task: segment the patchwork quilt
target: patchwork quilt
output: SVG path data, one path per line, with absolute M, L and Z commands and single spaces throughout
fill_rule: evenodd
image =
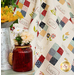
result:
M 33 75 L 74 75 L 74 6 L 73 2 L 75 1 L 71 0 L 17 0 L 16 5 L 20 6 L 18 7 L 20 8 L 15 8 L 14 11 L 15 11 L 14 13 L 15 15 L 16 11 L 20 11 L 23 14 L 24 18 L 25 19 L 18 20 L 18 24 L 14 24 L 12 28 L 12 30 L 10 30 L 10 31 L 11 36 L 9 36 L 13 39 L 15 35 L 14 34 L 14 30 L 18 28 L 20 28 L 24 30 L 29 30 L 30 33 L 34 34 L 34 39 L 31 43 L 33 52 L 33 67 L 35 71 L 35 74 Z M 71 70 L 69 72 L 65 72 L 60 69 L 60 65 L 63 61 L 64 63 L 64 58 L 66 58 L 71 65 Z M 11 39 L 11 41 L 13 47 L 13 42 Z

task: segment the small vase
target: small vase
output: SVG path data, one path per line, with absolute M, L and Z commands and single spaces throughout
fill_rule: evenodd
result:
M 19 72 L 26 72 L 32 70 L 32 60 L 33 62 L 32 55 L 32 48 L 31 50 L 30 45 L 25 45 L 27 46 L 15 46 L 15 49 L 13 51 L 13 70 Z

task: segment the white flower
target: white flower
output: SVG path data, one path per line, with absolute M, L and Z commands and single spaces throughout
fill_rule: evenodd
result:
M 15 28 L 13 32 L 16 34 L 20 34 L 23 30 L 20 28 Z
M 27 32 L 23 32 L 21 35 L 21 37 L 24 43 L 28 43 L 32 41 L 33 37 L 33 35 Z

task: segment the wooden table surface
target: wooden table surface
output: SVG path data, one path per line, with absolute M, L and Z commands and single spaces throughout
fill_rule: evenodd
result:
M 32 71 L 24 72 L 16 72 L 11 69 L 9 70 L 1 70 L 1 75 L 34 75 L 35 71 L 34 68 Z

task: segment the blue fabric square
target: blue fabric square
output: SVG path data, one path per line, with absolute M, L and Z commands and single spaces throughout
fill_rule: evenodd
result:
M 37 15 L 38 14 L 34 13 L 33 14 L 32 18 L 34 19 Z
M 75 41 L 71 40 L 70 44 L 74 47 L 74 42 Z
M 42 21 L 39 26 L 43 29 L 45 25 L 44 21 L 43 23 Z
M 20 1 L 23 5 L 25 1 L 26 0 L 19 0 L 19 3 Z
M 61 20 L 60 24 L 63 28 L 65 25 L 66 24 L 62 21 Z
M 54 56 L 56 52 L 52 47 L 48 53 L 52 56 Z
M 74 53 L 74 49 L 73 47 L 72 53 Z
M 25 17 L 26 13 L 25 11 L 21 10 L 22 15 Z
M 40 18 L 42 21 L 44 17 L 41 13 Z
M 57 43 L 53 43 L 55 44 L 52 46 L 53 49 L 57 51 L 59 49 L 59 45 Z
M 72 39 L 74 42 L 74 37 Z
M 56 64 L 58 60 L 53 57 L 52 57 L 50 61 L 49 62 L 54 65 Z
M 35 64 L 39 69 L 42 64 L 38 59 L 37 62 Z
M 59 20 L 57 19 L 56 21 L 59 26 Z
M 57 51 L 54 56 L 54 59 L 55 57 L 58 61 L 59 60 L 61 56 Z
M 72 64 L 71 70 L 74 72 L 74 66 Z
M 47 31 L 48 27 L 46 24 L 43 29 L 46 31 Z
M 43 2 L 41 6 L 44 10 L 46 6 L 47 5 Z

